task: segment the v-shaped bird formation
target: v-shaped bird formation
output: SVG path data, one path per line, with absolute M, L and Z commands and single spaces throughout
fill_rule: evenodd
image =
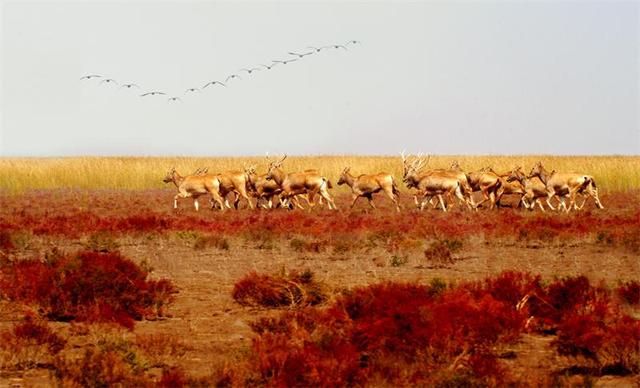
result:
M 116 80 L 103 75 L 95 74 L 86 75 L 80 78 L 81 81 L 89 81 L 95 79 L 99 80 L 98 86 L 104 87 L 109 86 L 127 89 L 139 89 L 143 91 L 139 96 L 142 98 L 147 98 L 155 96 L 165 96 L 166 102 L 170 103 L 177 102 L 182 102 L 182 96 L 189 94 L 195 94 L 201 92 L 209 87 L 225 87 L 231 83 L 252 76 L 256 73 L 272 70 L 274 67 L 286 65 L 304 59 L 309 56 L 316 55 L 326 50 L 342 50 L 347 51 L 351 48 L 362 43 L 356 40 L 351 40 L 343 44 L 333 44 L 319 47 L 309 46 L 303 51 L 292 51 L 288 52 L 289 57 L 287 58 L 272 60 L 269 65 L 261 64 L 254 67 L 249 66 L 239 69 L 237 73 L 228 74 L 226 77 L 221 77 L 220 80 L 210 80 L 200 87 L 192 87 L 188 88 L 180 95 L 171 95 L 164 91 L 160 90 L 143 90 L 139 84 L 135 83 L 120 83 Z

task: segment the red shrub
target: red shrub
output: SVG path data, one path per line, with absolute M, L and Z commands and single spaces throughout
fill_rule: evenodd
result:
M 2 230 L 0 230 L 0 251 L 9 251 L 15 249 L 15 246 L 12 239 L 11 235 L 8 231 Z
M 287 276 L 281 275 L 264 275 L 253 272 L 249 273 L 235 284 L 232 294 L 233 298 L 239 303 L 243 305 L 257 305 L 267 307 L 296 306 L 316 305 L 322 302 L 326 297 L 323 292 L 321 286 L 313 280 L 313 273 L 309 271 L 300 273 L 294 272 Z
M 68 321 L 114 322 L 129 328 L 133 328 L 133 322 L 152 312 L 154 307 L 158 308 L 171 301 L 171 294 L 175 292 L 174 286 L 167 280 L 152 281 L 146 279 L 147 273 L 133 262 L 117 253 L 103 253 L 82 251 L 77 254 L 57 257 L 48 262 L 33 260 L 16 261 L 0 268 L 0 293 L 10 299 L 37 305 L 49 319 Z
M 617 287 L 615 291 L 618 296 L 625 302 L 631 305 L 636 305 L 640 304 L 640 282 L 633 280 L 622 284 Z
M 640 372 L 640 322 L 628 316 L 613 314 L 602 315 L 594 312 L 594 314 L 570 314 L 558 325 L 558 338 L 553 342 L 559 354 L 577 357 L 581 356 L 594 362 L 601 370 L 607 368 L 612 372 L 622 374 Z
M 34 322 L 30 319 L 26 319 L 25 321 L 14 326 L 12 332 L 5 332 L 2 337 L 5 342 L 11 340 L 6 336 L 12 336 L 21 340 L 32 341 L 38 345 L 46 345 L 52 354 L 56 354 L 62 350 L 66 344 L 66 340 L 51 330 L 45 323 L 39 322 Z
M 523 329 L 526 316 L 516 310 L 516 304 L 499 300 L 486 291 L 475 289 L 473 293 L 464 286 L 445 290 L 421 285 L 388 283 L 355 289 L 340 298 L 330 307 L 322 310 L 309 308 L 299 311 L 283 313 L 279 319 L 265 318 L 251 325 L 259 336 L 254 342 L 254 354 L 249 363 L 264 384 L 295 386 L 342 385 L 365 385 L 373 382 L 385 385 L 428 384 L 446 380 L 456 374 L 468 375 L 468 381 L 487 384 L 498 383 L 504 378 L 504 371 L 499 366 L 493 351 L 496 346 L 515 339 Z
M 163 370 L 162 376 L 157 386 L 164 388 L 178 388 L 182 387 L 187 386 L 189 382 L 188 378 L 183 370 L 175 367 L 173 368 Z

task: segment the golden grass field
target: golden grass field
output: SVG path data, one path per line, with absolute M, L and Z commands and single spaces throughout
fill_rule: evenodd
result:
M 161 181 L 168 169 L 175 166 L 181 174 L 187 174 L 199 167 L 207 166 L 210 173 L 242 169 L 244 164 L 255 164 L 259 173 L 265 173 L 267 164 L 265 157 L 56 157 L 52 158 L 0 158 L 0 189 L 19 192 L 30 189 L 74 188 L 91 189 L 142 189 L 167 187 Z M 624 191 L 640 188 L 640 156 L 539 156 L 535 155 L 514 156 L 431 156 L 428 168 L 446 168 L 456 159 L 467 172 L 491 165 L 499 173 L 506 172 L 519 164 L 528 172 L 535 162 L 541 161 L 549 171 L 576 172 L 593 175 L 601 192 Z M 314 167 L 335 182 L 344 166 L 350 166 L 353 174 L 373 173 L 382 171 L 391 172 L 399 179 L 403 173 L 400 156 L 290 156 L 284 163 L 285 171 L 298 171 Z

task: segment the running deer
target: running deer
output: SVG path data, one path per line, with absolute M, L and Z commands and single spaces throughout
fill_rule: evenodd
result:
M 400 212 L 400 208 L 398 201 L 399 192 L 392 175 L 384 172 L 372 175 L 360 175 L 356 177 L 350 174 L 350 167 L 346 167 L 342 172 L 338 181 L 338 185 L 346 184 L 352 189 L 353 197 L 351 208 L 353 208 L 358 198 L 363 197 L 367 198 L 370 206 L 375 209 L 373 202 L 373 194 L 383 191 L 391 200 L 395 205 L 398 212 Z
M 419 157 L 411 163 L 402 152 L 403 172 L 403 181 L 408 188 L 416 188 L 423 197 L 422 203 L 418 204 L 417 197 L 414 197 L 416 204 L 421 211 L 424 207 L 435 195 L 438 199 L 443 211 L 448 211 L 442 196 L 442 194 L 453 193 L 459 200 L 467 205 L 470 209 L 473 208 L 463 194 L 462 184 L 458 178 L 447 172 L 438 170 L 423 172 L 419 172 L 427 163 Z
M 287 157 L 285 154 L 280 160 L 270 162 L 268 167 L 267 178 L 275 181 L 282 188 L 281 199 L 284 204 L 288 204 L 296 195 L 307 194 L 310 205 L 310 209 L 313 207 L 315 194 L 319 194 L 327 203 L 329 209 L 337 209 L 333 200 L 328 191 L 328 189 L 331 185 L 330 181 L 314 170 L 294 173 L 285 173 L 281 168 L 282 164 Z
M 551 198 L 555 195 L 569 199 L 569 206 L 567 207 L 563 199 L 558 207 L 562 206 L 567 213 L 573 208 L 577 210 L 582 208 L 586 202 L 587 198 L 583 201 L 582 206 L 578 207 L 575 202 L 576 194 L 581 193 L 585 193 L 589 196 L 593 197 L 598 208 L 602 209 L 604 208 L 599 198 L 595 180 L 592 176 L 584 174 L 570 173 L 560 173 L 553 171 L 550 173 L 546 171 L 541 162 L 537 162 L 532 169 L 528 178 L 538 176 L 545 186 L 547 193 L 547 204 L 552 210 L 556 210 L 550 203 Z
M 199 174 L 195 175 L 181 176 L 174 167 L 169 170 L 163 180 L 164 184 L 172 182 L 178 190 L 178 194 L 174 198 L 174 209 L 178 209 L 178 198 L 193 198 L 196 211 L 199 211 L 199 205 L 198 198 L 203 195 L 210 194 L 213 200 L 220 205 L 222 210 L 224 210 L 223 200 L 220 194 L 220 182 L 217 176 L 200 172 Z

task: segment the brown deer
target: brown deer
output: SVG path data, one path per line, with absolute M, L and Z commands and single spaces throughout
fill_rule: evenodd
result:
M 346 167 L 342 172 L 338 181 L 338 185 L 346 184 L 351 188 L 353 195 L 353 200 L 351 206 L 353 208 L 358 198 L 363 197 L 367 198 L 370 206 L 375 209 L 373 202 L 373 194 L 383 191 L 391 200 L 395 205 L 398 212 L 400 212 L 400 208 L 398 201 L 399 192 L 392 175 L 384 172 L 372 175 L 360 175 L 355 177 L 350 174 L 350 167 Z
M 256 173 L 255 166 L 245 167 L 245 172 L 247 175 L 247 184 L 248 190 L 256 199 L 256 207 L 268 208 L 269 209 L 273 208 L 273 202 L 278 196 L 282 190 L 280 186 L 272 179 L 267 179 L 267 174 L 263 174 L 259 175 Z M 267 204 L 260 205 L 260 200 L 265 200 Z
M 253 209 L 253 205 L 247 193 L 247 182 L 248 178 L 246 172 L 242 171 L 228 171 L 216 174 L 220 182 L 220 193 L 223 198 L 225 198 L 225 207 L 230 208 L 227 197 L 230 193 L 235 193 L 234 208 L 238 209 L 241 196 L 247 201 L 249 208 Z
M 467 173 L 468 181 L 473 191 L 481 191 L 483 198 L 483 200 L 475 204 L 476 207 L 489 200 L 491 209 L 495 208 L 496 196 L 501 184 L 499 176 L 489 168 L 486 167 L 475 172 Z
M 560 173 L 553 171 L 550 173 L 545 170 L 541 162 L 537 162 L 532 169 L 529 175 L 529 179 L 537 175 L 546 187 L 547 195 L 547 204 L 552 210 L 556 210 L 550 203 L 551 198 L 555 195 L 560 197 L 569 199 L 569 206 L 567 207 L 563 199 L 558 207 L 563 207 L 567 213 L 573 208 L 577 210 L 582 208 L 589 197 L 585 198 L 582 206 L 578 207 L 575 201 L 576 195 L 585 193 L 589 196 L 593 197 L 598 208 L 602 209 L 604 208 L 599 198 L 595 180 L 592 176 L 584 174 L 570 173 Z
M 164 183 L 172 182 L 177 188 L 179 192 L 174 198 L 174 209 L 177 209 L 178 205 L 177 202 L 179 198 L 193 198 L 196 211 L 200 210 L 198 199 L 201 195 L 211 194 L 212 200 L 220 205 L 222 210 L 224 210 L 223 200 L 220 194 L 220 182 L 217 176 L 204 173 L 196 175 L 181 176 L 174 167 L 169 170 L 163 180 Z
M 285 173 L 281 168 L 282 164 L 287 157 L 285 154 L 280 160 L 270 162 L 268 167 L 267 178 L 275 181 L 282 188 L 281 199 L 284 204 L 288 204 L 296 195 L 307 194 L 311 210 L 313 206 L 315 194 L 319 194 L 327 203 L 329 209 L 337 209 L 333 200 L 328 191 L 328 189 L 331 185 L 330 181 L 314 170 L 304 172 L 292 173 Z
M 489 168 L 489 170 L 497 175 L 500 181 L 500 185 L 497 191 L 496 190 L 495 204 L 498 208 L 502 206 L 501 202 L 503 195 L 513 195 L 518 197 L 518 201 L 516 206 L 519 208 L 524 205 L 523 199 L 525 192 L 524 186 L 518 180 L 514 180 L 508 181 L 511 171 L 506 173 L 501 174 L 494 171 L 493 168 Z
M 512 170 L 505 180 L 508 182 L 519 182 L 523 188 L 524 194 L 521 199 L 521 203 L 529 210 L 534 210 L 536 203 L 542 211 L 545 212 L 545 210 L 540 199 L 547 197 L 547 193 L 545 185 L 540 180 L 536 178 L 531 179 L 526 176 L 521 167 L 518 166 Z
M 443 211 L 448 211 L 442 196 L 442 194 L 453 193 L 459 200 L 467 205 L 470 209 L 473 208 L 463 194 L 462 184 L 458 178 L 445 171 L 438 170 L 423 172 L 418 171 L 427 164 L 419 157 L 411 164 L 402 152 L 403 172 L 403 181 L 408 188 L 416 188 L 424 198 L 419 205 L 416 197 L 414 197 L 416 204 L 421 211 L 424 207 L 436 195 Z

